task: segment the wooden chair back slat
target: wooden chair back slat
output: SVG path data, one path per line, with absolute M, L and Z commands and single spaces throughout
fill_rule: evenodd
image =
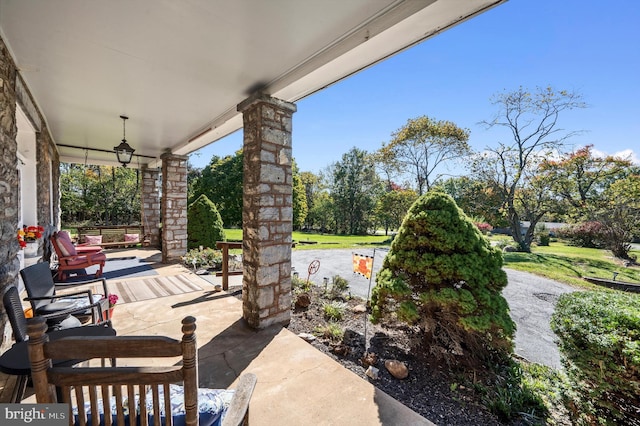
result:
M 178 382 L 183 381 L 183 377 L 182 366 L 170 366 L 166 367 L 108 367 L 100 368 L 100 371 L 94 371 L 98 368 L 91 368 L 80 367 L 76 368 L 68 367 L 55 367 L 50 370 L 48 375 L 50 383 L 56 386 L 108 385 L 136 385 L 141 383 L 150 384 L 158 384 Z
M 96 390 L 96 386 L 88 386 L 89 393 L 90 409 L 91 413 L 95 413 L 99 412 L 97 394 Z M 92 426 L 99 426 L 99 416 L 93 415 L 91 417 Z
M 159 413 L 160 411 L 159 395 L 158 386 L 152 386 L 151 388 L 152 392 L 152 396 L 153 410 L 154 413 Z M 160 416 L 154 416 L 154 426 L 160 426 Z
M 105 416 L 104 417 L 104 426 L 111 426 L 112 422 L 112 416 L 109 414 L 112 412 L 112 408 L 110 394 L 110 388 L 107 384 L 101 387 L 102 393 L 102 398 Z
M 139 409 L 141 426 L 148 426 L 148 422 L 146 402 L 146 396 L 147 392 L 146 387 L 142 382 L 139 386 L 139 395 L 144 396 L 139 399 Z
M 164 383 L 164 387 L 163 391 L 164 395 L 165 413 L 167 413 L 171 412 L 171 403 L 170 398 L 169 385 Z M 166 426 L 173 426 L 173 419 L 169 416 L 167 416 L 166 421 Z
M 118 426 L 125 423 L 124 411 L 123 406 L 123 399 L 122 390 L 120 386 L 114 386 L 114 392 L 116 408 L 117 412 L 116 413 L 116 419 Z
M 134 358 L 167 357 L 181 356 L 183 352 L 182 342 L 177 340 L 162 336 L 118 336 L 117 340 L 112 337 L 85 336 L 80 339 L 76 337 L 65 337 L 48 343 L 45 352 L 45 356 L 51 359 L 112 358 Z M 73 344 L 69 344 L 71 340 Z
M 135 399 L 135 397 L 131 397 L 135 395 L 135 394 L 133 385 L 128 385 L 126 386 L 127 392 L 128 406 L 128 410 L 130 414 L 136 412 Z
M 86 426 L 86 414 L 84 400 L 84 395 L 81 387 L 74 387 L 76 404 L 78 411 L 78 419 L 80 426 Z

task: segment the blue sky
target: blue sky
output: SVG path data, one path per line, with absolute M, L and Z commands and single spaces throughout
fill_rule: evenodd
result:
M 596 151 L 608 154 L 631 153 L 634 161 L 640 163 L 640 2 L 633 0 L 511 0 L 506 3 L 297 103 L 298 110 L 293 117 L 293 155 L 300 169 L 317 173 L 335 161 L 354 146 L 372 152 L 390 140 L 390 135 L 410 119 L 423 115 L 439 120 L 448 120 L 471 131 L 469 144 L 476 150 L 495 145 L 501 136 L 497 132 L 486 129 L 478 122 L 491 119 L 496 110 L 489 100 L 494 94 L 523 87 L 530 89 L 549 86 L 580 92 L 589 108 L 571 111 L 560 117 L 560 128 L 585 132 L 569 140 L 576 147 L 593 144 Z M 198 151 L 189 158 L 192 165 L 203 168 L 213 155 L 224 156 L 233 153 L 242 146 L 242 132 L 239 131 Z

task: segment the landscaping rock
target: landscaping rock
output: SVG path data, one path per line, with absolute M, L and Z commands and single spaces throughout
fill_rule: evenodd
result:
M 371 352 L 372 353 L 366 352 L 361 359 L 363 366 L 368 367 L 376 364 L 378 360 L 378 358 L 376 354 Z
M 358 304 L 352 308 L 352 311 L 355 313 L 365 313 L 367 310 L 366 306 L 363 304 Z
M 298 308 L 307 308 L 311 303 L 311 298 L 309 294 L 305 292 L 298 295 L 295 302 L 295 306 Z
M 396 360 L 385 360 L 385 367 L 393 377 L 401 380 L 407 378 L 409 372 L 407 366 L 403 362 Z
M 306 333 L 299 333 L 298 336 L 299 337 L 308 342 L 312 342 L 316 340 L 316 336 L 312 335 L 314 334 Z
M 374 380 L 378 380 L 379 378 L 379 371 L 376 367 L 370 366 L 369 366 L 365 373 L 365 375 Z

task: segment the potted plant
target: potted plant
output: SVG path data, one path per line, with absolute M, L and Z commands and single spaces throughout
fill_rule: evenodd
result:
M 112 318 L 112 314 L 115 306 L 119 299 L 119 295 L 112 293 L 111 292 L 108 296 L 109 308 L 108 313 L 108 317 L 107 319 L 111 320 Z
M 17 234 L 17 238 L 21 248 L 24 249 L 25 257 L 33 257 L 37 256 L 38 250 L 39 245 L 37 240 L 42 237 L 44 230 L 43 226 L 29 226 L 25 225 L 20 229 L 18 229 Z

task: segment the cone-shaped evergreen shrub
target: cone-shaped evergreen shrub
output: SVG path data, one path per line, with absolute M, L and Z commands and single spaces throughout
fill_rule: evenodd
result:
M 215 248 L 216 241 L 223 241 L 225 237 L 222 219 L 213 202 L 209 200 L 207 196 L 202 193 L 193 203 L 188 206 L 187 217 L 188 222 L 187 226 L 188 238 L 188 249 L 193 249 L 201 246 L 211 248 Z
M 495 354 L 508 354 L 512 352 L 512 337 L 516 327 L 509 315 L 508 304 L 500 293 L 507 283 L 507 277 L 502 268 L 502 256 L 481 233 L 450 196 L 436 192 L 429 192 L 418 199 L 407 213 L 376 278 L 376 285 L 372 292 L 373 321 L 398 320 L 413 325 L 418 332 L 416 346 L 443 361 L 454 364 L 476 365 L 485 361 Z

